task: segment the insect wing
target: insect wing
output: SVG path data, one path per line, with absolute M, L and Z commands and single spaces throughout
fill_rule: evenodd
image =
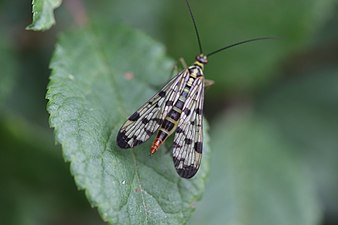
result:
M 201 160 L 202 155 L 203 143 L 203 132 L 202 128 L 203 118 L 204 88 L 204 80 L 202 77 L 196 80 L 192 87 L 191 91 L 183 108 L 182 114 L 178 124 L 174 139 L 173 148 L 173 159 L 176 170 L 179 175 L 184 178 L 190 178 L 194 176 L 197 172 L 199 168 Z
M 158 128 L 162 124 L 163 120 L 172 107 L 174 102 L 179 98 L 179 94 L 184 87 L 189 77 L 189 74 L 187 70 L 183 70 L 177 75 L 173 78 L 156 94 L 151 98 L 142 106 L 134 113 L 129 117 L 127 121 L 123 124 L 118 133 L 117 138 L 117 143 L 119 147 L 124 148 L 131 148 L 144 142 L 149 139 Z

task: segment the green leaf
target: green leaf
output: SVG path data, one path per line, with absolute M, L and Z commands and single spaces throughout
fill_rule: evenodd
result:
M 57 46 L 51 63 L 52 73 L 47 95 L 51 126 L 55 128 L 57 142 L 61 143 L 65 159 L 71 163 L 71 171 L 79 188 L 85 190 L 87 197 L 93 206 L 97 207 L 104 220 L 114 224 L 182 224 L 186 222 L 194 210 L 195 202 L 201 198 L 204 188 L 207 170 L 206 156 L 201 168 L 195 177 L 190 180 L 181 179 L 176 173 L 171 157 L 163 148 L 154 155 L 149 156 L 150 142 L 133 149 L 125 150 L 119 149 L 115 143 L 117 132 L 124 121 L 143 103 L 156 92 L 149 87 L 164 84 L 168 79 L 174 63 L 165 56 L 163 47 L 142 33 L 122 26 L 114 26 L 84 28 L 71 34 L 63 35 Z M 208 152 L 207 145 L 204 152 Z
M 337 65 L 327 66 L 325 63 L 325 66 L 302 75 L 294 76 L 283 83 L 277 88 L 270 92 L 265 93 L 258 103 L 258 112 L 271 122 L 278 126 L 285 138 L 290 142 L 297 146 L 298 154 L 303 154 L 305 159 L 307 160 L 308 166 L 316 180 L 317 186 L 321 193 L 325 207 L 335 216 L 338 211 L 338 175 L 338 166 L 337 162 L 338 154 L 338 141 L 337 137 L 338 129 L 338 122 L 337 118 L 338 112 L 338 91 L 337 87 L 338 81 L 338 69 Z
M 33 20 L 32 24 L 31 24 L 25 28 L 29 30 L 41 31 L 48 30 L 51 26 L 55 24 L 54 12 L 53 12 L 56 8 L 60 6 L 62 2 L 62 0 L 33 0 L 32 3 L 33 7 L 32 11 L 33 15 Z
M 231 225 L 235 224 L 250 225 L 288 225 L 292 224 L 303 225 L 313 225 L 318 224 L 320 213 L 315 191 L 309 175 L 293 150 L 293 146 L 286 143 L 275 128 L 271 127 L 263 120 L 237 109 L 229 116 L 218 120 L 211 137 L 212 148 L 215 149 L 211 157 L 211 173 L 205 195 L 195 214 L 191 224 L 218 224 Z

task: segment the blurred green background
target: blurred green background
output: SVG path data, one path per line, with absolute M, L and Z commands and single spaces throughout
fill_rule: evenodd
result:
M 276 224 L 314 224 L 329 225 L 338 224 L 338 62 L 338 3 L 334 0 L 313 0 L 285 1 L 252 0 L 214 1 L 191 0 L 192 5 L 206 53 L 236 41 L 263 36 L 278 36 L 279 40 L 257 42 L 234 48 L 211 57 L 205 71 L 206 77 L 215 81 L 215 85 L 207 89 L 205 100 L 205 115 L 210 124 L 211 146 L 210 176 L 204 198 L 198 205 L 190 224 L 260 224 L 263 217 L 268 221 L 276 220 Z M 50 31 L 38 32 L 24 30 L 32 21 L 32 2 L 16 0 L 7 1 L 1 0 L 0 5 L 0 134 L 1 149 L 0 166 L 0 219 L 2 224 L 103 224 L 95 208 L 91 208 L 82 191 L 78 191 L 68 169 L 69 165 L 63 161 L 60 146 L 55 144 L 53 132 L 49 127 L 45 96 L 50 71 L 49 64 L 58 35 L 65 31 L 74 30 L 87 21 L 110 23 L 122 22 L 143 31 L 166 46 L 168 54 L 175 59 L 183 57 L 189 65 L 198 51 L 195 35 L 184 0 L 143 0 L 139 1 L 117 0 L 96 2 L 92 1 L 70 0 L 64 2 L 55 12 L 56 24 Z

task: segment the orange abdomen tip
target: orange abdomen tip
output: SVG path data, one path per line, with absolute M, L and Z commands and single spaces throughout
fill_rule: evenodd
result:
M 162 141 L 158 138 L 156 138 L 153 143 L 151 147 L 150 154 L 154 154 L 160 146 L 162 143 Z

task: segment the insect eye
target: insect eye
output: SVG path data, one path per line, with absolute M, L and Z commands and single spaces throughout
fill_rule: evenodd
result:
M 203 55 L 203 54 L 196 56 L 196 60 L 201 63 L 203 64 L 207 64 L 208 62 L 207 56 Z

